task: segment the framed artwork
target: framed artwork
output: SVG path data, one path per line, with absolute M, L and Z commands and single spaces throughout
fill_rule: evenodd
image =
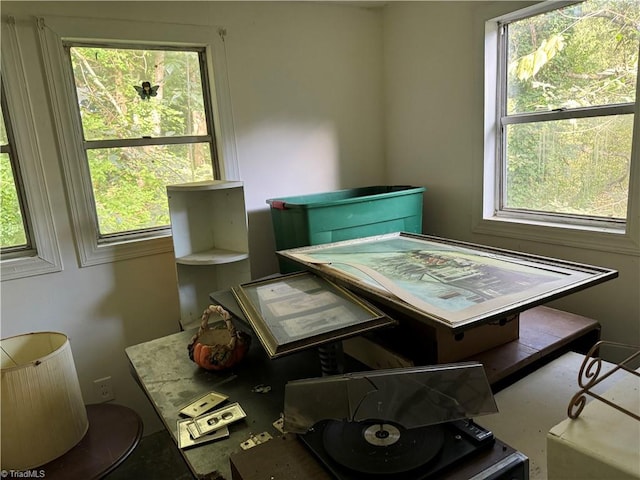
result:
M 278 277 L 246 283 L 232 288 L 233 294 L 263 346 L 271 358 L 352 336 L 381 327 L 395 325 L 396 322 L 368 303 L 345 289 L 322 277 L 306 272 L 299 272 Z
M 425 235 L 398 232 L 396 233 L 279 251 L 279 255 L 294 261 L 303 267 L 329 278 L 361 295 L 374 299 L 435 326 L 446 326 L 456 331 L 462 331 L 478 324 L 498 320 L 571 293 L 617 277 L 615 270 Z

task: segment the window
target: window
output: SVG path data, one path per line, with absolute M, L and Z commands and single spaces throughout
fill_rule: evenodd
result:
M 172 251 L 165 185 L 216 178 L 237 179 L 235 144 L 226 76 L 224 30 L 196 26 L 107 20 L 48 17 L 38 19 L 38 30 L 50 92 L 80 264 L 86 266 L 139 256 Z
M 83 145 L 92 191 L 99 242 L 106 242 L 134 236 L 147 236 L 168 230 L 170 224 L 165 185 L 213 179 L 215 151 L 210 120 L 210 111 L 204 49 L 172 50 L 144 48 L 108 48 L 94 45 L 65 42 L 65 51 L 70 61 L 83 133 Z
M 8 258 L 17 253 L 21 254 L 31 249 L 30 229 L 26 212 L 26 205 L 19 168 L 14 150 L 15 144 L 10 126 L 6 104 L 4 86 L 0 91 L 1 97 L 0 152 L 0 200 L 2 207 L 2 222 L 0 226 L 0 245 L 3 258 Z
M 633 145 L 638 69 L 640 5 L 636 0 L 587 0 L 582 2 L 546 2 L 487 23 L 485 115 L 487 126 L 491 126 L 495 140 L 489 140 L 485 148 L 485 166 L 492 178 L 485 177 L 484 217 L 488 218 L 554 225 L 565 227 L 625 233 L 629 226 L 632 181 Z
M 41 152 L 35 126 L 31 99 L 27 87 L 27 82 L 15 25 L 12 17 L 2 19 L 1 91 L 0 148 L 0 177 L 2 218 L 0 222 L 1 258 L 0 262 L 2 281 L 55 272 L 62 270 L 62 264 L 45 178 Z

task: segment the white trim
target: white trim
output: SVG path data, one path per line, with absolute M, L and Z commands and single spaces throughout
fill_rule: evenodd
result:
M 575 4 L 583 2 L 585 0 L 544 0 L 529 6 L 512 12 L 501 15 L 497 20 L 504 23 L 522 19 L 544 13 L 549 11 L 563 8 Z
M 503 125 L 510 125 L 528 123 L 528 124 L 545 121 L 553 121 L 571 119 L 589 118 L 616 115 L 634 114 L 635 104 L 631 103 L 624 103 L 626 104 L 606 105 L 602 106 L 586 107 L 554 111 L 540 112 L 532 112 L 504 115 L 501 121 Z
M 636 255 L 640 254 L 640 63 L 639 61 L 636 88 L 636 98 L 634 118 L 632 147 L 629 184 L 629 194 L 627 210 L 627 215 L 626 234 L 632 242 L 634 242 Z M 640 45 L 639 47 L 639 59 L 640 57 Z
M 60 146 L 64 175 L 68 193 L 73 228 L 77 246 L 80 266 L 93 265 L 146 255 L 169 252 L 173 249 L 169 229 L 155 237 L 114 243 L 98 243 L 98 230 L 93 213 L 92 194 L 89 174 L 82 147 L 83 140 L 78 113 L 70 99 L 76 98 L 70 89 L 73 84 L 70 71 L 66 66 L 62 41 L 104 41 L 112 44 L 131 42 L 165 45 L 205 47 L 212 98 L 217 151 L 222 179 L 239 177 L 230 97 L 228 85 L 223 41 L 214 28 L 193 25 L 148 23 L 142 21 L 108 20 L 85 18 L 48 16 L 37 20 L 37 26 L 54 115 L 54 121 Z
M 496 80 L 499 68 L 499 62 L 497 57 L 499 37 L 499 26 L 497 21 L 488 21 L 485 26 L 484 97 L 484 133 L 483 131 L 484 156 L 482 208 L 482 218 L 492 217 L 495 213 L 497 202 L 496 188 L 499 183 L 495 166 L 495 159 L 498 154 L 498 149 L 496 129 L 498 128 L 500 115 L 497 109 L 498 97 L 496 86 Z
M 46 183 L 40 146 L 34 123 L 34 113 L 27 85 L 26 76 L 14 18 L 9 17 L 2 20 L 2 71 L 5 88 L 7 105 L 9 110 L 18 162 L 20 166 L 32 228 L 32 239 L 35 246 L 36 255 L 9 258 L 0 262 L 2 281 L 61 271 L 63 267 Z
M 235 128 L 227 67 L 226 66 L 226 39 L 227 31 L 223 28 L 218 28 L 216 38 L 219 39 L 212 43 L 212 49 L 208 51 L 207 64 L 209 68 L 210 84 L 215 92 L 213 104 L 215 121 L 214 125 L 221 171 L 221 180 L 236 181 L 241 180 L 237 151 Z M 214 58 L 209 58 L 211 53 Z
M 482 190 L 477 196 L 483 203 L 474 207 L 472 231 L 475 233 L 533 241 L 636 256 L 640 254 L 640 81 L 637 85 L 636 101 L 634 107 L 634 119 L 629 188 L 629 199 L 626 224 L 624 229 L 605 223 L 596 226 L 574 225 L 532 218 L 499 217 L 495 214 L 498 203 L 496 196 L 497 169 L 496 160 L 498 144 L 497 130 L 501 121 L 497 108 L 498 34 L 499 22 L 509 21 L 520 18 L 525 13 L 530 16 L 559 6 L 577 2 L 552 2 L 548 1 L 486 21 L 484 25 L 484 138 L 484 166 L 482 178 Z M 638 74 L 640 79 L 640 68 Z
M 637 234 L 633 234 L 628 231 L 623 233 L 604 229 L 589 229 L 585 227 L 568 227 L 562 224 L 536 223 L 526 220 L 511 219 L 507 221 L 497 217 L 484 219 L 475 223 L 473 229 L 474 233 L 524 240 L 547 244 L 566 246 L 598 251 L 602 251 L 627 255 L 640 256 L 640 242 Z

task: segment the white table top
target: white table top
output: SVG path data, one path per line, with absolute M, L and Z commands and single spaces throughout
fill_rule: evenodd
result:
M 571 399 L 578 390 L 578 374 L 585 355 L 568 352 L 496 394 L 495 398 L 500 413 L 476 418 L 475 420 L 481 425 L 492 430 L 496 436 L 530 458 L 530 480 L 547 480 L 546 449 L 546 436 L 550 429 L 568 417 L 567 409 Z M 599 385 L 596 391 L 601 393 L 611 387 L 616 380 L 614 375 Z M 603 368 L 614 367 L 611 363 L 603 362 Z

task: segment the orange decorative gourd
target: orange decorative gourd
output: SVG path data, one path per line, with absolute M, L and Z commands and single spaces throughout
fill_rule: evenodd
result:
M 211 305 L 203 312 L 200 328 L 191 340 L 188 346 L 189 358 L 201 367 L 210 370 L 223 370 L 234 365 L 243 359 L 251 343 L 251 337 L 247 334 L 236 329 L 231 320 L 230 314 L 219 305 Z M 214 314 L 222 319 L 209 327 L 209 317 Z

